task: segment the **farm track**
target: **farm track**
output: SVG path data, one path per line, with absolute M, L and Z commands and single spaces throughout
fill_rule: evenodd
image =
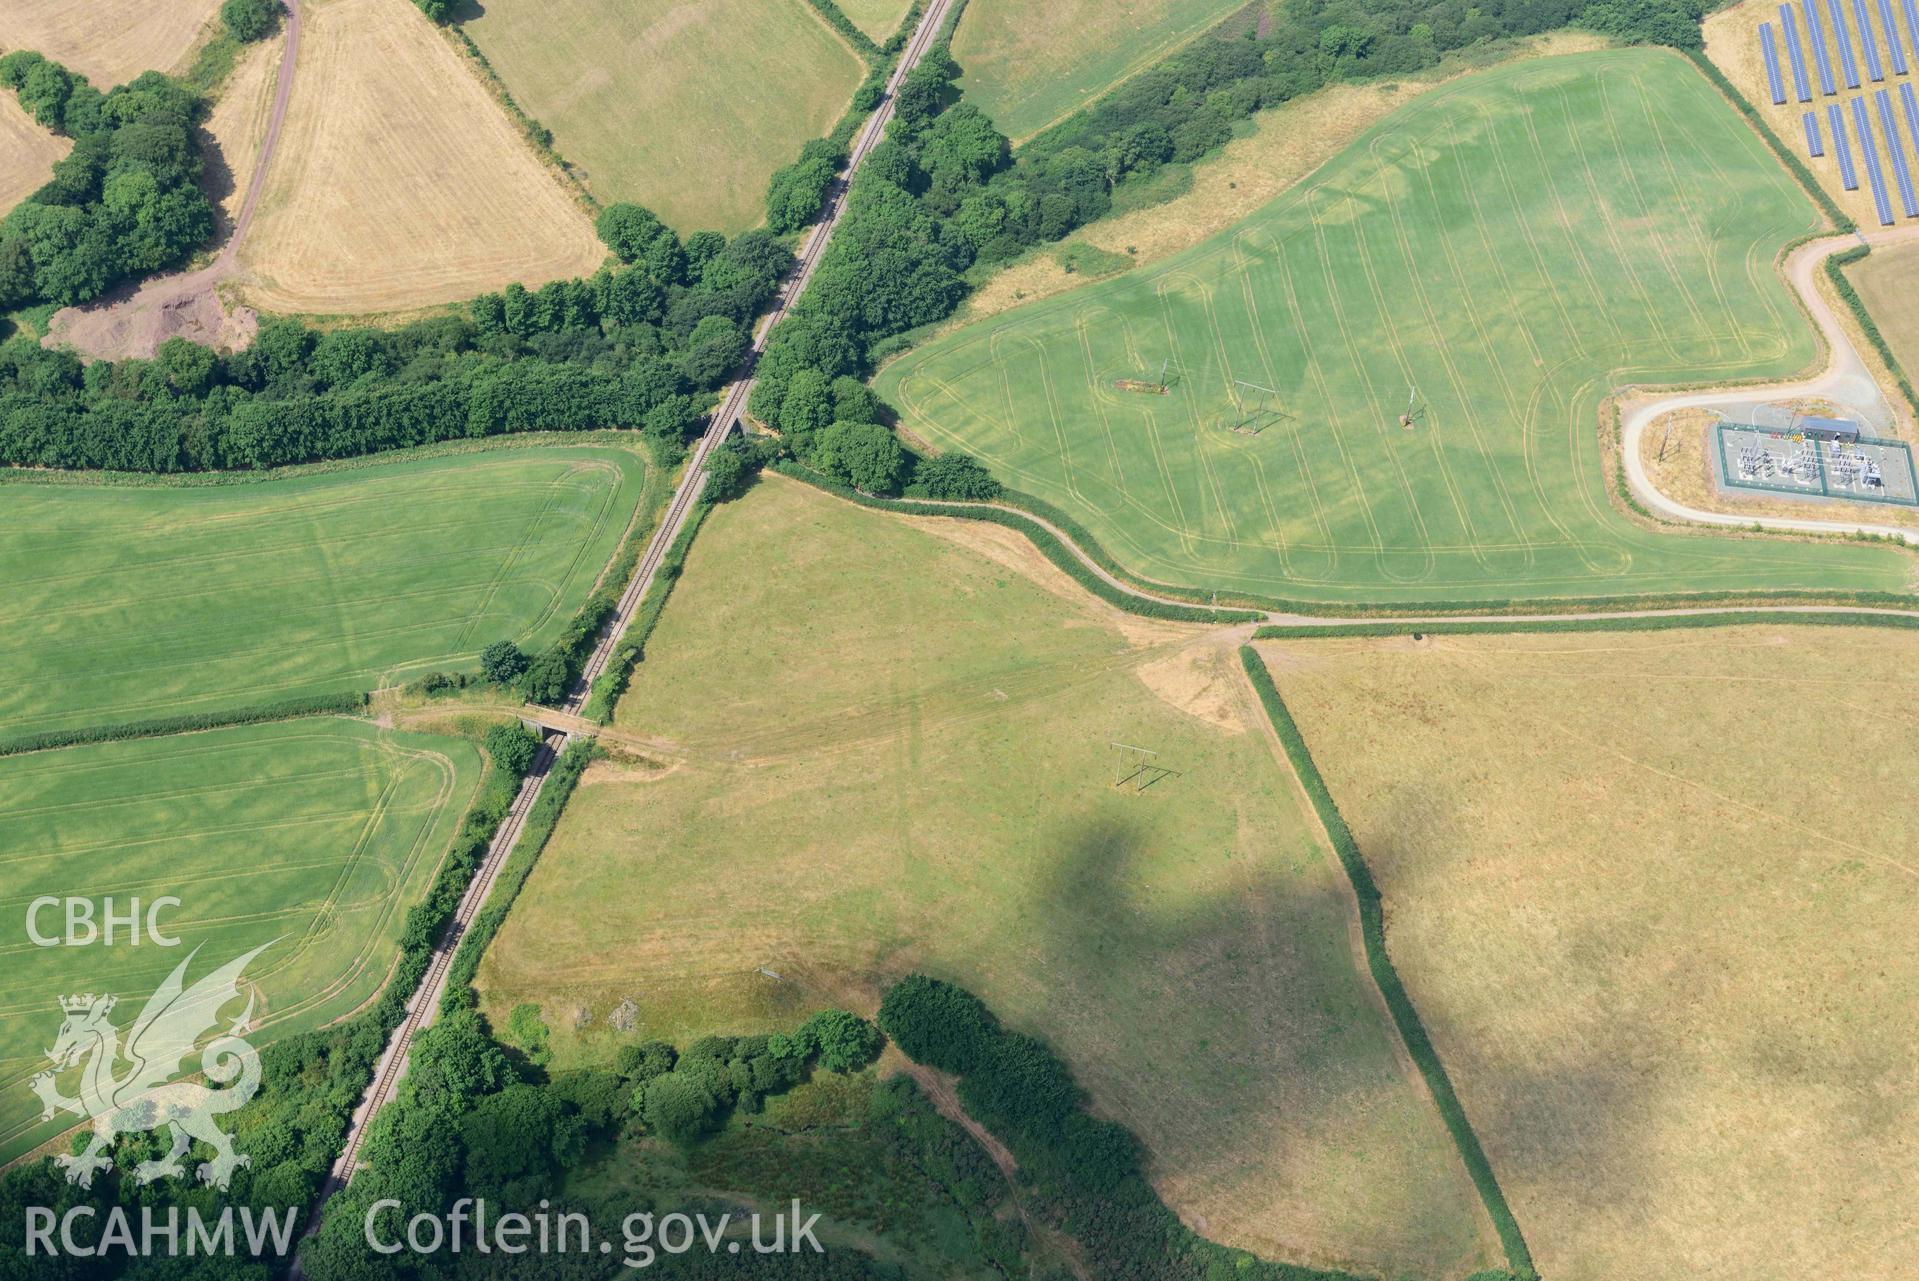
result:
M 674 541 L 678 538 L 706 482 L 705 461 L 738 422 L 753 388 L 753 368 L 765 348 L 768 334 L 802 295 L 832 238 L 854 173 L 881 139 L 893 113 L 896 90 L 932 45 L 952 0 L 932 0 L 899 60 L 881 102 L 855 140 L 846 168 L 829 192 L 823 216 L 803 244 L 796 268 L 777 295 L 775 305 L 758 327 L 740 377 L 725 391 L 704 436 L 695 444 L 668 508 L 572 692 L 561 709 L 570 720 L 584 703 L 592 681 L 602 674 Z M 554 760 L 571 739 L 566 730 L 550 731 L 516 800 L 476 870 L 454 918 L 435 947 L 428 966 L 378 1064 L 374 1080 L 351 1117 L 341 1151 L 318 1198 L 306 1229 L 309 1236 L 318 1230 L 327 1201 L 344 1186 L 357 1168 L 369 1122 L 394 1094 L 416 1034 L 431 1021 L 442 994 L 453 955 L 509 857 Z M 296 1280 L 303 1274 L 296 1260 L 291 1273 Z

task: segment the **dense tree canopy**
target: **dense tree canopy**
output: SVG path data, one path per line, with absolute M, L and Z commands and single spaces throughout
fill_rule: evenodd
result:
M 0 80 L 39 123 L 73 138 L 73 149 L 55 165 L 52 179 L 0 220 L 0 311 L 40 302 L 67 305 L 91 301 L 122 280 L 179 264 L 212 233 L 212 207 L 198 185 L 202 167 L 191 133 L 203 104 L 186 86 L 152 71 L 103 95 L 82 77 L 32 51 L 20 50 L 0 58 Z

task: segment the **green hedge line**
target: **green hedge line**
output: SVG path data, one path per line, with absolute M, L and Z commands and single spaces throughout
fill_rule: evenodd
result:
M 1894 376 L 1909 405 L 1919 413 L 1919 397 L 1908 377 L 1850 280 L 1841 269 L 1866 259 L 1871 251 L 1868 245 L 1861 246 L 1830 256 L 1825 260 L 1825 271 L 1833 286 L 1852 313 L 1855 320 Z
M 1794 176 L 1835 227 L 1842 231 L 1857 231 L 1857 224 L 1842 211 L 1820 185 L 1808 167 L 1778 137 L 1753 105 L 1699 49 L 1680 50 L 1721 92 L 1746 118 L 1783 164 Z
M 248 707 L 38 733 L 0 740 L 0 757 L 83 744 L 142 738 L 318 715 L 357 712 L 366 706 L 368 695 L 360 692 L 292 699 Z
M 1242 663 L 1302 784 L 1325 827 L 1358 898 L 1367 963 L 1409 1051 L 1422 1072 L 1499 1235 L 1512 1271 L 1521 1278 L 1537 1277 L 1527 1245 L 1485 1153 L 1420 1018 L 1387 953 L 1380 893 L 1351 833 L 1263 661 L 1249 645 L 1239 649 Z
M 682 570 L 694 537 L 711 509 L 711 503 L 700 502 L 690 512 L 686 523 L 664 556 L 655 577 L 626 633 L 614 648 L 606 668 L 593 683 L 581 714 L 586 719 L 602 723 L 610 719 L 615 706 L 626 688 L 634 667 L 643 658 L 645 646 L 660 617 L 669 596 Z
M 870 62 L 877 61 L 883 56 L 882 51 L 872 40 L 849 19 L 833 0 L 806 0 L 824 20 L 844 37 Z
M 472 986 L 480 961 L 523 886 L 578 781 L 598 750 L 592 739 L 574 739 L 551 768 L 507 862 L 485 905 L 462 939 L 449 970 L 441 1002 L 441 1013 L 477 1006 L 478 997 Z
M 1444 620 L 1430 623 L 1378 622 L 1343 625 L 1299 625 L 1269 624 L 1256 629 L 1255 639 L 1307 639 L 1337 637 L 1370 638 L 1415 635 L 1515 634 L 1563 632 L 1618 632 L 1684 630 L 1731 626 L 1786 624 L 1830 626 L 1871 626 L 1904 629 L 1919 628 L 1919 614 L 1891 614 L 1841 611 L 1823 612 L 1756 610 L 1748 612 L 1713 612 L 1643 617 L 1599 617 L 1538 620 Z
M 1051 531 L 1010 511 L 979 504 L 874 497 L 843 485 L 787 458 L 770 464 L 774 470 L 864 507 L 913 515 L 942 516 L 976 520 L 1012 529 L 1028 537 L 1047 559 L 1097 597 L 1119 609 L 1143 616 L 1174 621 L 1221 623 L 1259 621 L 1259 613 L 1164 603 L 1139 598 L 1115 587 L 1097 574 Z

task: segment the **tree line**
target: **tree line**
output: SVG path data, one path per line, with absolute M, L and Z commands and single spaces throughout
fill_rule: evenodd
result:
M 244 352 L 220 353 L 176 337 L 151 358 L 84 364 L 72 353 L 47 350 L 23 334 L 0 345 L 0 462 L 30 466 L 153 472 L 264 468 L 499 433 L 624 428 L 642 431 L 671 462 L 710 405 L 710 392 L 731 377 L 746 350 L 748 332 L 792 261 L 790 252 L 763 230 L 732 238 L 698 232 L 683 241 L 637 205 L 614 205 L 600 215 L 600 231 L 619 260 L 588 278 L 553 281 L 533 291 L 516 284 L 474 300 L 465 316 L 434 317 L 394 329 L 353 328 L 319 332 L 289 318 L 266 322 Z

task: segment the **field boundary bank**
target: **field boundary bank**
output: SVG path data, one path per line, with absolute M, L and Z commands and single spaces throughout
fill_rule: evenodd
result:
M 1368 967 L 1402 1039 L 1434 1098 L 1435 1104 L 1498 1235 L 1513 1275 L 1530 1281 L 1538 1275 L 1519 1224 L 1506 1199 L 1491 1164 L 1411 998 L 1397 974 L 1386 948 L 1382 897 L 1357 844 L 1261 656 L 1249 645 L 1239 647 L 1240 660 L 1287 758 L 1306 793 L 1340 861 L 1359 904 L 1361 931 Z
M 1821 608 L 1792 610 L 1756 608 L 1748 611 L 1705 611 L 1669 613 L 1499 619 L 1442 619 L 1425 622 L 1399 621 L 1328 625 L 1309 622 L 1265 624 L 1255 630 L 1253 639 L 1375 638 L 1436 635 L 1517 635 L 1541 633 L 1578 633 L 1700 630 L 1724 627 L 1777 625 L 1866 626 L 1906 630 L 1919 629 L 1919 613 Z
M 1045 502 L 1008 490 L 1000 502 L 881 497 L 859 491 L 784 459 L 771 469 L 863 507 L 906 515 L 951 517 L 997 524 L 1026 535 L 1049 561 L 1104 601 L 1126 611 L 1173 621 L 1324 624 L 1349 631 L 1369 620 L 1411 622 L 1497 618 L 1534 620 L 1581 616 L 1641 619 L 1716 611 L 1878 611 L 1891 616 L 1919 618 L 1919 596 L 1901 593 L 1797 591 L 1523 599 L 1493 598 L 1478 602 L 1411 602 L 1356 606 L 1218 592 L 1216 605 L 1207 603 L 1207 594 L 1155 583 L 1145 587 L 1119 567 L 1077 522 L 1051 511 Z
M 0 758 L 90 744 L 159 737 L 328 715 L 362 712 L 369 703 L 369 693 L 363 692 L 317 696 L 201 713 L 185 714 L 112 724 L 104 724 L 0 738 Z

